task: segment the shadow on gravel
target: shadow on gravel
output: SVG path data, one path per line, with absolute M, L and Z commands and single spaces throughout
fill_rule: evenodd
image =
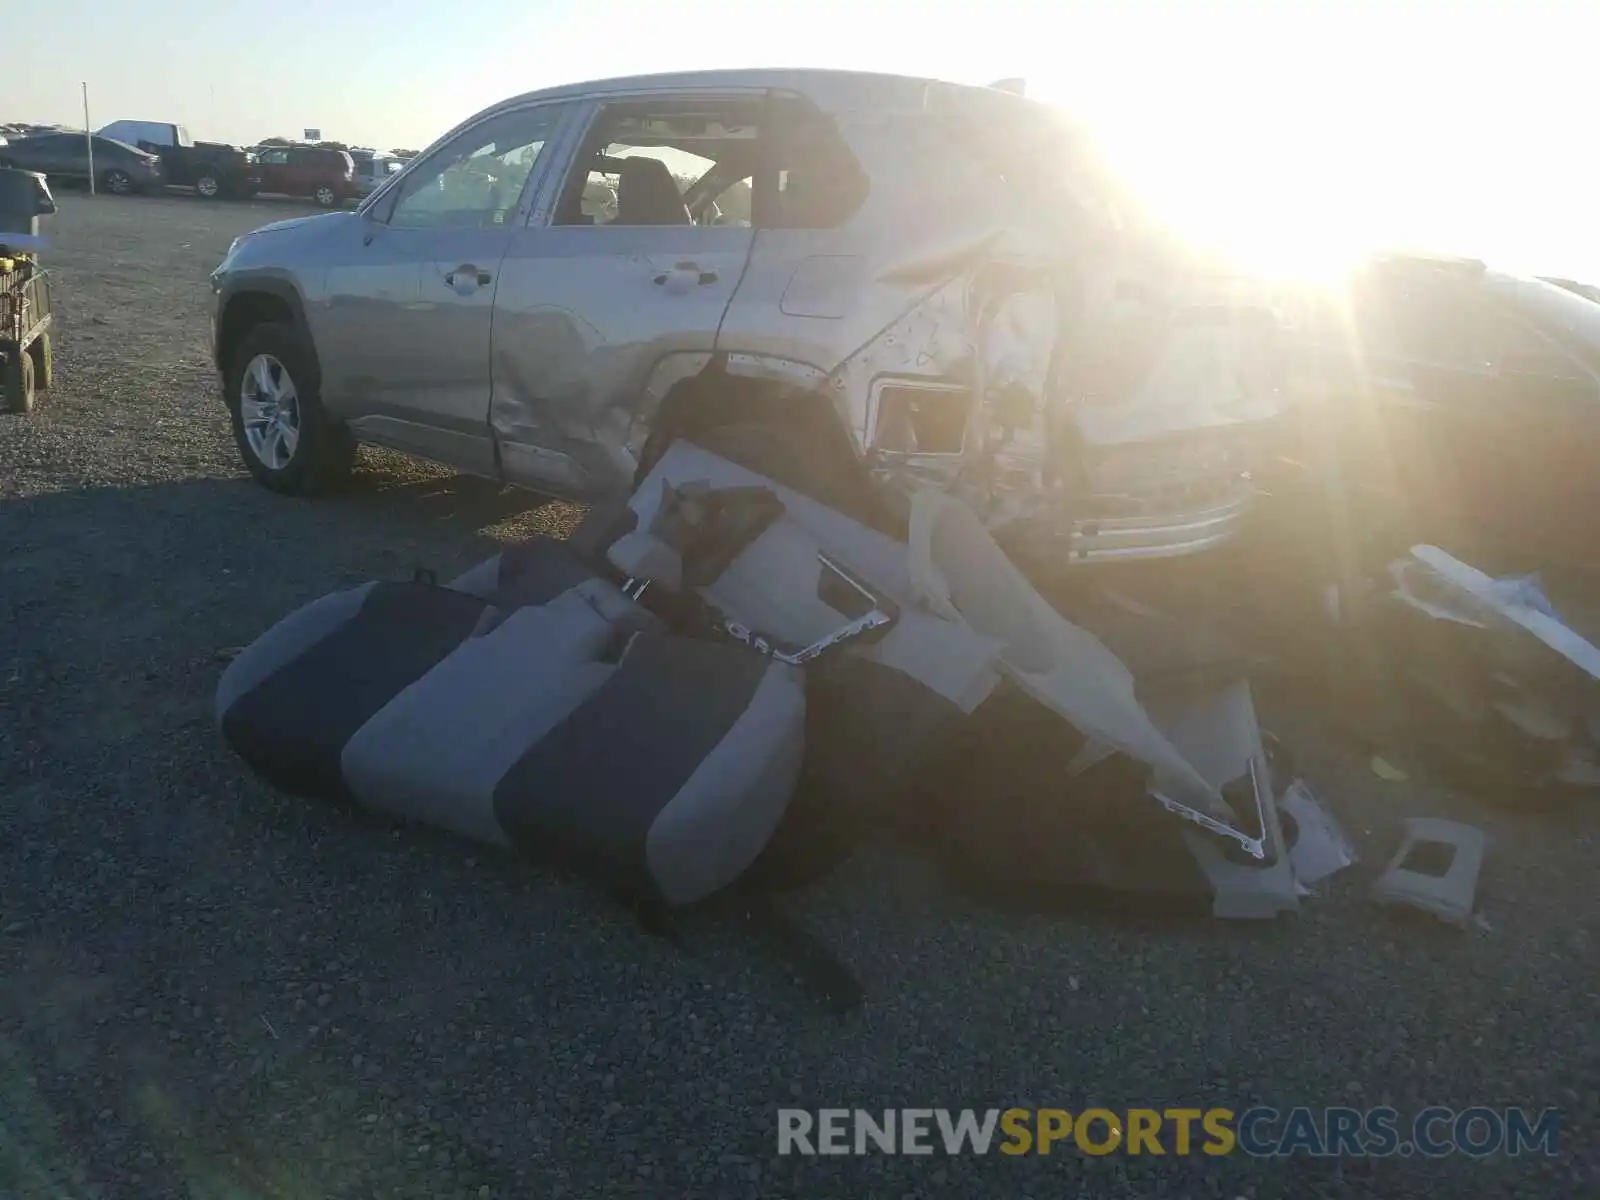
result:
M 360 472 L 346 493 L 312 501 L 277 496 L 244 479 L 204 479 L 130 487 L 84 488 L 0 503 L 0 694 L 7 709 L 24 715 L 10 724 L 8 744 L 0 747 L 0 779 L 32 762 L 82 762 L 112 746 L 186 722 L 205 710 L 219 662 L 289 611 L 321 594 L 373 578 L 408 578 L 420 566 L 447 577 L 496 552 L 504 541 L 543 532 L 562 536 L 581 510 L 520 491 L 462 477 L 401 478 L 381 470 Z

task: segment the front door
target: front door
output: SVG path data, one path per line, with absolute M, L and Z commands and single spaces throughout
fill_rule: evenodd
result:
M 284 147 L 274 147 L 261 150 L 257 153 L 255 167 L 251 175 L 253 186 L 261 193 L 284 194 L 288 191 L 289 168 L 289 149 Z
M 705 204 L 692 215 L 684 202 L 689 186 L 715 168 L 740 189 L 757 168 L 760 94 L 725 92 L 621 99 L 592 107 L 581 119 L 585 132 L 564 176 L 547 189 L 539 212 L 511 238 L 502 266 L 493 329 L 494 396 L 490 419 L 505 475 L 511 481 L 590 497 L 625 491 L 632 478 L 641 431 L 665 389 L 664 380 L 699 370 L 715 346 L 719 327 L 749 255 L 753 234 L 747 208 L 734 218 Z
M 551 102 L 499 114 L 469 128 L 420 162 L 378 206 L 356 217 L 361 233 L 329 268 L 326 301 L 338 361 L 324 364 L 325 384 L 335 406 L 361 438 L 412 452 L 473 472 L 494 474 L 494 454 L 487 426 L 491 387 L 490 346 L 492 308 L 505 247 L 548 163 L 545 150 L 557 137 L 571 106 Z

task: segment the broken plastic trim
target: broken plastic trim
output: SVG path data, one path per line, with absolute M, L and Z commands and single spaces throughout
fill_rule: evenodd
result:
M 1168 797 L 1153 789 L 1149 793 L 1167 810 L 1213 833 L 1235 842 L 1259 862 L 1266 859 L 1265 845 L 1267 825 L 1265 806 L 1270 800 L 1269 789 L 1263 787 L 1261 765 L 1257 758 L 1252 757 L 1249 762 L 1249 772 L 1256 811 L 1256 821 L 1260 834 L 1252 836 L 1205 813 Z
M 828 650 L 870 634 L 886 632 L 898 619 L 898 608 L 893 602 L 879 595 L 845 567 L 820 550 L 816 556 L 825 571 L 830 571 L 870 605 L 869 611 L 852 619 L 810 645 L 793 652 L 782 650 L 774 642 L 732 619 L 724 618 L 719 621 L 719 629 L 728 636 L 769 657 L 794 666 L 802 666 L 816 659 Z

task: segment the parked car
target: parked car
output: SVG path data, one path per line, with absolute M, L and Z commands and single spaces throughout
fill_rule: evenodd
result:
M 1550 283 L 1595 302 L 1600 303 L 1600 286 L 1584 283 L 1570 279 L 1557 277 L 1540 277 L 1546 282 Z
M 237 239 L 215 271 L 214 354 L 241 454 L 258 481 L 281 492 L 311 491 L 347 470 L 358 440 L 398 448 L 469 472 L 586 499 L 623 495 L 675 437 L 688 436 L 838 507 L 891 521 L 907 487 L 923 481 L 960 491 L 1006 537 L 1064 559 L 1172 556 L 1230 540 L 1254 492 L 1247 474 L 1278 414 L 1277 385 L 1257 344 L 1259 313 L 1229 313 L 1212 290 L 1191 303 L 1185 279 L 1157 255 L 1142 255 L 1126 192 L 1063 114 L 1007 92 L 920 79 L 831 71 L 702 72 L 616 80 L 538 91 L 494 106 L 455 128 L 351 212 L 279 223 Z M 749 187 L 750 207 L 726 203 Z
M 353 149 L 348 152 L 355 165 L 358 194 L 363 197 L 369 195 L 391 175 L 399 171 L 404 165 L 404 161 L 382 152 L 364 149 Z
M 1589 566 L 1600 527 L 1600 305 L 1554 283 L 1493 270 L 1480 260 L 1396 256 L 1376 260 L 1360 272 L 1324 322 L 1302 335 L 1305 446 L 1332 458 L 1359 527 L 1391 531 L 1393 538 L 1375 551 L 1380 557 L 1415 542 L 1432 542 L 1477 563 L 1515 570 L 1558 565 Z
M 45 174 L 53 183 L 63 182 L 87 184 L 91 175 L 89 139 L 82 133 L 56 133 L 11 140 L 0 152 L 0 167 L 15 167 Z M 167 182 L 159 156 L 117 140 L 96 136 L 92 138 L 94 179 L 99 189 L 117 195 L 159 191 Z
M 257 151 L 250 171 L 249 184 L 250 191 L 311 198 L 321 207 L 332 208 L 360 195 L 353 158 L 347 151 L 304 146 L 266 146 Z
M 161 157 L 167 184 L 193 188 L 201 197 L 239 196 L 245 193 L 248 162 L 245 153 L 238 147 L 221 143 L 194 141 L 184 125 L 170 123 L 119 119 L 98 131 L 98 136 L 119 140 Z

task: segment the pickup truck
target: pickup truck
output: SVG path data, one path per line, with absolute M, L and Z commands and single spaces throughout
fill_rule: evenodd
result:
M 98 136 L 112 138 L 135 146 L 160 156 L 168 184 L 194 188 L 197 194 L 206 198 L 225 196 L 241 197 L 248 194 L 249 160 L 240 148 L 228 144 L 193 141 L 184 125 L 121 119 L 97 131 Z

